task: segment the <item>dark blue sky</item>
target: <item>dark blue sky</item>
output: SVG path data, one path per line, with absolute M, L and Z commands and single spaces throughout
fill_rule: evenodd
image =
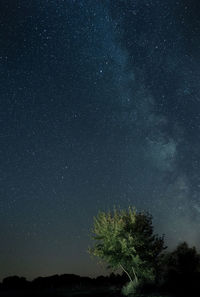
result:
M 86 253 L 91 242 L 89 237 L 93 219 L 99 210 L 107 210 L 115 205 L 125 208 L 129 205 L 152 212 L 156 232 L 165 233 L 167 245 L 172 246 L 183 240 L 200 247 L 199 229 L 200 217 L 200 17 L 200 3 L 196 0 L 109 0 L 41 0 L 3 0 L 0 4 L 0 66 L 1 84 L 0 91 L 1 109 L 0 151 L 1 155 L 0 204 L 0 277 L 16 274 L 30 278 L 58 273 L 75 273 L 83 275 L 97 275 L 105 271 Z

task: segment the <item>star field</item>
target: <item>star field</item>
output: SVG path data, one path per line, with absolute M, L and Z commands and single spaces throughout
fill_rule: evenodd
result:
M 107 210 L 115 205 L 125 208 L 130 205 L 153 214 L 156 232 L 166 233 L 166 243 L 171 247 L 184 240 L 199 247 L 200 181 L 200 93 L 199 89 L 200 75 L 200 26 L 199 17 L 200 5 L 198 1 L 146 0 L 135 1 L 109 0 L 44 0 L 40 1 L 12 0 L 0 2 L 0 74 L 1 78 L 0 97 L 1 106 L 0 113 L 1 122 L 0 137 L 1 146 L 0 213 L 0 278 L 14 274 L 24 275 L 28 278 L 59 273 L 74 273 L 82 275 L 97 275 L 105 271 L 86 252 L 91 241 L 89 236 L 93 218 L 99 210 Z

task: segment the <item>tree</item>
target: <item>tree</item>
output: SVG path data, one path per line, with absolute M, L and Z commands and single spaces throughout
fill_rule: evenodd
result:
M 199 283 L 200 275 L 200 256 L 197 251 L 195 247 L 189 247 L 187 243 L 183 242 L 178 245 L 174 251 L 167 253 L 163 259 L 163 280 L 164 288 L 172 292 L 178 292 L 190 294 L 196 290 L 198 297 L 199 295 L 199 291 L 200 287 Z
M 129 206 L 128 210 L 117 210 L 115 207 L 113 212 L 99 212 L 97 216 L 94 219 L 93 234 L 94 232 L 93 238 L 96 242 L 94 246 L 88 250 L 91 254 L 100 258 L 104 261 L 109 264 L 109 267 L 115 270 L 121 268 L 127 275 L 130 281 L 129 286 L 133 289 L 143 282 L 155 281 L 156 267 L 158 264 L 159 257 L 164 248 L 164 238 L 153 234 L 152 217 L 149 213 L 141 212 L 137 213 L 135 209 Z

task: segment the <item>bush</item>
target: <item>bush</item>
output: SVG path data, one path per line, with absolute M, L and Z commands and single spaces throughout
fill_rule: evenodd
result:
M 135 295 L 138 291 L 139 287 L 139 283 L 134 280 L 132 282 L 128 282 L 122 289 L 122 294 L 126 296 L 128 296 Z

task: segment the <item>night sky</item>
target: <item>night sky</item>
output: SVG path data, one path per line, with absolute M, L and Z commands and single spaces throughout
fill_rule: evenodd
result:
M 0 151 L 1 155 L 0 192 L 0 279 L 9 275 L 25 275 L 29 280 L 39 275 L 68 273 L 95 276 L 106 271 L 86 251 L 91 244 L 90 235 L 93 219 L 99 210 L 110 210 L 115 205 L 125 209 L 131 204 L 139 210 L 149 211 L 152 215 L 156 232 L 166 235 L 166 244 L 171 247 L 184 240 L 200 248 L 200 30 L 200 0 L 0 0 L 0 120 Z

